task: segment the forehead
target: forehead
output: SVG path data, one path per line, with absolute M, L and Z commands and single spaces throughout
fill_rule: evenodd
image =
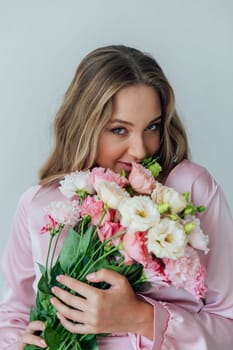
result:
M 161 115 L 161 105 L 159 96 L 157 92 L 152 87 L 145 85 L 134 85 L 132 86 L 124 87 L 115 94 L 113 98 L 113 106 L 111 122 L 115 119 L 121 119 L 125 120 L 133 118 L 134 119 L 149 118 L 149 119 L 157 117 Z

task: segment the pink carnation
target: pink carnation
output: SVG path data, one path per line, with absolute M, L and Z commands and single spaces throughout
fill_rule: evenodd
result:
M 108 168 L 105 172 L 105 168 L 100 167 L 96 167 L 92 169 L 90 176 L 91 183 L 92 183 L 95 189 L 96 185 L 97 184 L 101 181 L 113 182 L 122 187 L 126 186 L 129 182 L 127 178 L 116 173 L 109 169 Z
M 147 233 L 148 232 L 141 232 L 137 231 L 139 232 L 126 232 L 124 236 L 123 237 L 123 242 L 122 240 L 123 246 L 123 251 L 125 251 L 129 257 L 135 261 L 140 263 L 145 266 L 149 263 L 151 262 L 152 258 L 151 254 L 148 252 L 146 243 L 147 241 L 146 237 Z
M 198 254 L 192 247 L 188 246 L 185 249 L 185 255 L 176 259 L 163 259 L 165 266 L 165 273 L 173 285 L 178 288 L 183 288 L 197 298 L 204 297 L 206 292 L 207 288 L 205 284 L 205 278 L 206 274 L 203 266 L 201 266 Z
M 94 225 L 99 225 L 101 217 L 103 213 L 104 208 L 104 204 L 103 201 L 97 199 L 97 197 L 91 196 L 87 196 L 83 201 L 81 205 L 80 206 L 80 212 L 82 217 L 85 215 L 90 215 L 91 219 L 91 223 Z M 103 219 L 101 224 L 102 224 L 107 221 L 113 220 L 115 215 L 115 210 L 111 209 L 107 209 L 106 213 Z
M 158 259 L 154 259 L 145 266 L 144 271 L 149 281 L 150 281 L 153 283 L 158 284 L 164 286 L 168 286 L 169 284 L 169 280 L 167 276 L 164 271 L 164 267 L 162 262 Z
M 206 270 L 203 265 L 201 265 L 198 272 L 196 276 L 195 283 L 194 292 L 197 298 L 204 298 L 206 294 L 207 290 L 207 286 L 205 282 L 206 278 Z
M 47 214 L 57 222 L 66 225 L 74 226 L 79 220 L 80 216 L 80 209 L 77 201 L 67 202 L 58 201 L 54 201 L 49 204 L 50 205 L 46 208 Z
M 131 185 L 135 191 L 141 194 L 151 194 L 154 189 L 156 185 L 156 181 L 152 174 L 148 169 L 144 168 L 141 164 L 133 162 L 131 171 L 129 175 L 129 181 Z

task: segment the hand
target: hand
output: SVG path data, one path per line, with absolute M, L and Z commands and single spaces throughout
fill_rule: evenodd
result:
M 43 331 L 45 326 L 44 327 L 44 323 L 40 321 L 33 321 L 28 324 L 28 326 L 25 332 L 22 336 L 21 341 L 20 350 L 23 350 L 25 346 L 29 344 L 31 345 L 35 345 L 40 347 L 43 348 L 47 347 L 47 346 L 44 340 L 39 336 L 35 335 L 35 332 L 38 331 Z
M 57 315 L 64 327 L 71 332 L 81 334 L 94 333 L 130 332 L 144 335 L 153 339 L 153 307 L 149 304 L 139 299 L 136 295 L 125 277 L 115 272 L 105 269 L 99 271 L 89 275 L 88 280 L 92 282 L 105 282 L 111 285 L 110 289 L 102 290 L 88 285 L 70 277 L 62 275 L 58 279 L 60 283 L 81 295 L 82 296 L 76 296 L 58 287 L 53 287 L 52 291 L 56 297 L 51 298 L 51 302 L 58 312 Z M 74 321 L 78 323 L 70 322 Z

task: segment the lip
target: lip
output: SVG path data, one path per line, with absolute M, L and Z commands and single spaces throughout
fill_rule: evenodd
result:
M 118 163 L 121 169 L 126 171 L 129 172 L 131 171 L 132 167 L 132 163 L 128 163 L 120 161 L 118 161 Z

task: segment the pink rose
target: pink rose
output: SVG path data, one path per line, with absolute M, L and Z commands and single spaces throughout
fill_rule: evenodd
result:
M 94 188 L 95 188 L 97 184 L 101 181 L 113 182 L 122 187 L 126 186 L 129 182 L 127 178 L 116 173 L 109 169 L 105 170 L 107 169 L 100 167 L 96 167 L 92 169 L 90 176 L 91 183 L 93 184 Z
M 123 246 L 123 251 L 125 251 L 129 257 L 135 261 L 140 263 L 144 266 L 151 262 L 152 258 L 151 254 L 148 252 L 146 244 L 147 240 L 146 238 L 147 232 L 142 232 L 136 231 L 138 232 L 126 232 L 124 236 L 123 237 L 123 242 L 122 240 Z
M 183 288 L 187 291 L 193 295 L 198 299 L 205 296 L 207 288 L 205 284 L 205 276 L 206 278 L 205 267 L 201 266 L 199 257 L 197 252 L 191 247 L 187 246 L 185 249 L 185 255 L 176 259 L 162 259 L 165 264 L 165 273 L 173 285 L 178 288 Z
M 99 200 L 94 196 L 87 196 L 83 201 L 81 205 L 80 206 L 80 212 L 82 217 L 85 215 L 90 215 L 91 219 L 91 223 L 94 225 L 99 225 L 101 217 L 103 213 L 104 207 L 104 203 L 100 200 Z M 113 220 L 115 216 L 115 210 L 111 209 L 107 209 L 106 213 L 101 223 L 102 224 L 107 221 Z
M 129 175 L 129 181 L 131 185 L 135 191 L 141 194 L 151 194 L 156 185 L 156 181 L 152 174 L 148 169 L 144 168 L 141 164 L 133 162 L 131 171 Z

